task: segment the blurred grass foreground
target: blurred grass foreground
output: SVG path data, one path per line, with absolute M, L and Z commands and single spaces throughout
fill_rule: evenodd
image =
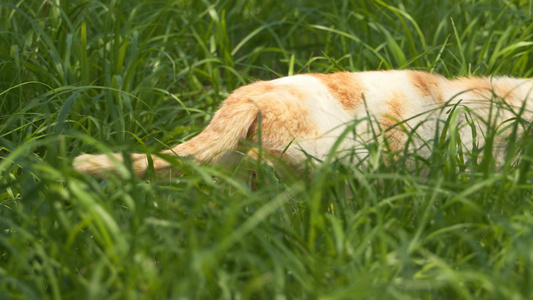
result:
M 112 151 L 153 153 L 195 136 L 207 123 L 223 99 L 237 87 L 258 80 L 308 72 L 358 71 L 388 69 L 414 69 L 439 73 L 448 77 L 479 75 L 533 76 L 533 0 L 503 1 L 382 1 L 378 0 L 330 1 L 267 0 L 83 1 L 66 0 L 0 1 L 0 299 L 533 299 L 533 225 L 532 178 L 533 140 L 517 137 L 509 142 L 510 154 L 503 167 L 495 167 L 490 146 L 466 152 L 451 131 L 435 138 L 432 155 L 424 158 L 397 152 L 397 159 L 388 162 L 375 154 L 368 169 L 337 163 L 317 166 L 308 179 L 287 171 L 284 177 L 267 165 L 254 163 L 229 170 L 183 162 L 178 165 L 183 174 L 165 182 L 148 182 L 130 176 L 127 163 L 122 171 L 125 176 L 100 180 L 79 174 L 71 168 L 72 158 L 80 154 Z M 531 131 L 530 120 L 523 120 L 527 135 Z M 250 167 L 257 176 L 247 176 Z

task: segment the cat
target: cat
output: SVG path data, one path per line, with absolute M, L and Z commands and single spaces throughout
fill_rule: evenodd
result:
M 506 77 L 480 77 L 448 79 L 436 74 L 410 70 L 394 71 L 341 72 L 326 74 L 300 74 L 267 81 L 257 81 L 237 89 L 229 95 L 215 114 L 207 127 L 197 136 L 161 153 L 181 157 L 189 157 L 198 163 L 229 164 L 235 161 L 236 152 L 243 152 L 256 159 L 260 152 L 268 159 L 278 158 L 291 165 L 297 165 L 312 156 L 319 161 L 327 158 L 333 147 L 339 157 L 348 152 L 362 158 L 369 153 L 364 144 L 378 136 L 382 136 L 391 150 L 402 150 L 408 142 L 414 147 L 423 148 L 426 141 L 434 139 L 436 130 L 442 127 L 453 108 L 467 109 L 474 114 L 458 114 L 457 122 L 462 143 L 470 150 L 474 143 L 483 143 L 483 139 L 475 139 L 474 135 L 483 136 L 489 119 L 500 124 L 517 117 L 529 124 L 532 119 L 533 103 L 533 79 L 521 79 Z M 116 167 L 123 159 L 122 154 L 82 154 L 74 159 L 73 166 L 77 171 L 105 178 L 110 172 L 116 172 Z M 136 176 L 143 177 L 152 164 L 156 173 L 166 173 L 171 166 L 168 161 L 157 155 L 131 154 L 132 168 Z M 495 113 L 494 106 L 499 108 Z

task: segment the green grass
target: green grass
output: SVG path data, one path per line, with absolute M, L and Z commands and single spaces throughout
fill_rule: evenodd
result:
M 517 165 L 511 155 L 500 169 L 494 166 L 489 147 L 469 152 L 461 148 L 453 127 L 432 142 L 433 154 L 425 158 L 413 153 L 399 153 L 392 162 L 380 155 L 378 144 L 370 143 L 371 161 L 365 168 L 333 162 L 316 168 L 306 179 L 289 172 L 282 177 L 270 167 L 251 163 L 232 171 L 172 161 L 184 174 L 169 181 L 148 183 L 132 177 L 99 180 L 74 172 L 70 160 L 83 152 L 155 152 L 193 137 L 204 127 L 222 100 L 234 89 L 251 81 L 307 72 L 354 71 L 409 68 L 436 72 L 449 77 L 468 75 L 492 75 L 533 76 L 533 1 L 376 1 L 221 0 L 217 2 L 194 0 L 156 1 L 6 1 L 0 2 L 0 269 L 0 299 L 484 299 L 531 299 L 533 295 L 533 173 L 533 140 L 515 136 L 509 150 L 521 156 Z M 512 123 L 530 130 L 529 120 Z M 246 168 L 254 168 L 258 177 L 248 177 Z

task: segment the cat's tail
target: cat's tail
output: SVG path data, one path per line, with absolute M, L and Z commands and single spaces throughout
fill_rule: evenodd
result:
M 162 151 L 162 154 L 175 155 L 181 157 L 190 157 L 200 163 L 205 162 L 217 163 L 224 159 L 230 152 L 238 147 L 240 141 L 247 138 L 252 132 L 254 123 L 258 117 L 259 109 L 255 103 L 250 100 L 232 101 L 229 99 L 224 102 L 222 106 L 215 114 L 212 120 L 205 130 L 195 137 L 188 141 L 178 145 L 170 150 Z M 122 166 L 123 156 L 118 153 L 113 153 L 109 154 L 101 154 L 95 155 L 83 154 L 75 158 L 73 162 L 73 167 L 78 171 L 99 177 L 105 177 L 110 173 L 118 174 L 118 168 Z M 131 154 L 132 168 L 136 176 L 140 177 L 144 176 L 150 164 L 147 154 Z M 168 161 L 156 155 L 150 156 L 156 174 L 164 174 L 170 169 L 170 165 Z

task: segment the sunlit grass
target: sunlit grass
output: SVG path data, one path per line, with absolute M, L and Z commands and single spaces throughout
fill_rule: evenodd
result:
M 183 174 L 173 179 L 149 182 L 129 176 L 127 164 L 122 178 L 100 180 L 76 173 L 71 166 L 71 159 L 83 152 L 155 152 L 193 137 L 204 127 L 223 99 L 234 89 L 252 81 L 306 72 L 358 71 L 382 69 L 419 69 L 449 76 L 486 75 L 533 76 L 533 2 L 529 1 L 294 1 L 135 1 L 5 1 L 0 4 L 0 243 L 0 298 L 13 299 L 190 299 L 256 299 L 530 299 L 533 293 L 532 261 L 533 235 L 531 163 L 533 158 L 530 120 L 516 120 L 509 125 L 523 128 L 526 133 L 512 137 L 504 163 L 497 165 L 487 148 L 463 149 L 451 121 L 443 124 L 445 133 L 428 142 L 431 154 L 422 156 L 416 151 L 392 153 L 377 138 L 365 145 L 370 154 L 363 165 L 352 165 L 334 161 L 308 169 L 303 171 L 281 170 L 246 159 L 236 170 L 196 165 L 175 158 L 169 161 Z M 498 135 L 494 129 L 487 137 Z

